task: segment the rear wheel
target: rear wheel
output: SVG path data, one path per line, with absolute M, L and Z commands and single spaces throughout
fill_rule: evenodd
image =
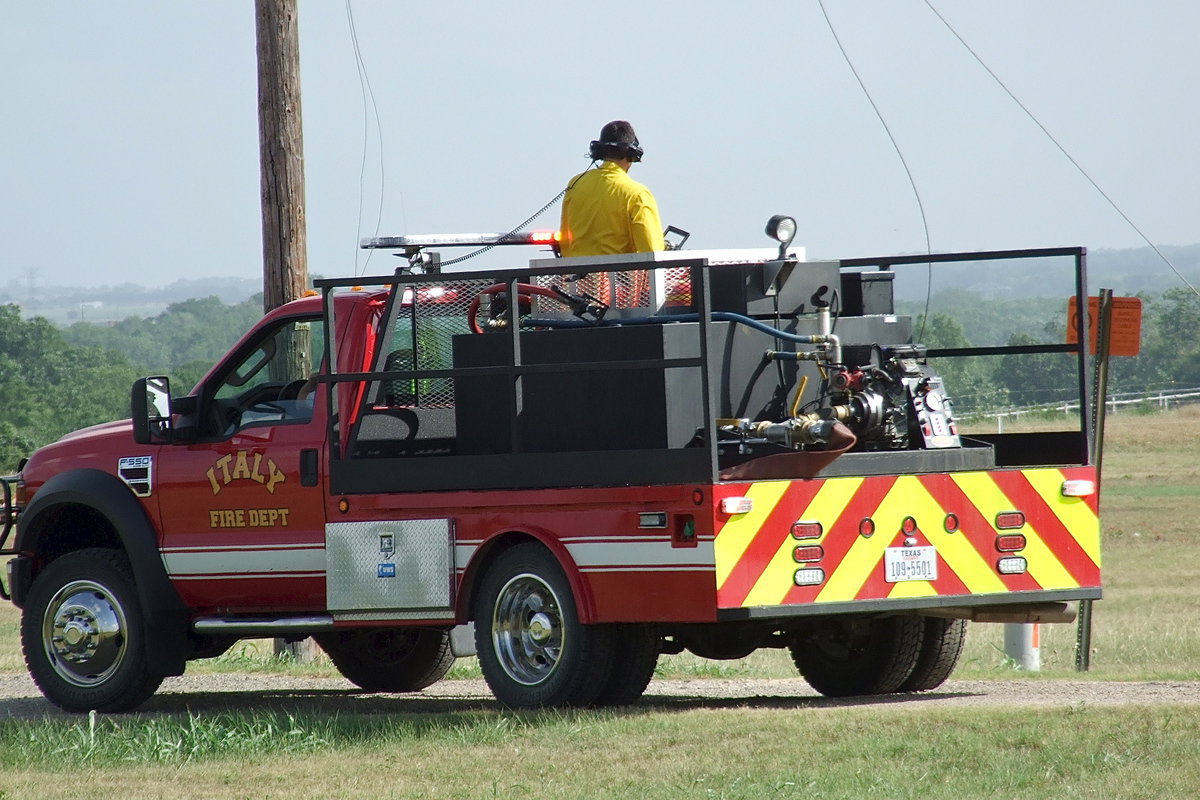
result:
M 632 704 L 641 697 L 653 676 L 659 656 L 659 637 L 653 625 L 644 624 L 621 624 L 612 626 L 614 634 L 612 668 L 610 675 L 595 702 L 600 705 L 620 706 Z
M 439 681 L 451 667 L 455 659 L 451 651 L 449 632 L 441 629 L 411 627 L 382 629 L 358 629 L 319 634 L 313 637 L 330 658 L 341 674 L 364 690 L 376 692 L 411 692 L 423 689 Z
M 122 552 L 96 547 L 64 555 L 47 566 L 32 583 L 20 626 L 26 664 L 36 684 L 49 700 L 65 710 L 115 712 L 130 710 L 150 697 L 161 683 L 162 677 L 150 675 L 147 665 L 147 643 L 141 610 L 128 561 Z
M 565 574 L 555 558 L 539 544 L 527 543 L 512 548 L 499 555 L 483 576 L 474 604 L 477 650 L 481 668 L 491 690 L 500 702 L 512 708 L 591 705 L 608 685 L 613 658 L 613 626 L 584 625 L 579 622 L 575 601 Z
M 922 641 L 916 665 L 911 674 L 899 687 L 899 692 L 915 692 L 931 690 L 945 682 L 953 671 L 964 647 L 967 624 L 966 620 L 925 617 Z
M 795 636 L 789 647 L 793 661 L 803 678 L 816 690 L 826 696 L 837 697 L 889 693 L 897 690 L 912 673 L 917 663 L 923 632 L 923 620 L 917 617 L 900 616 L 879 618 L 832 618 L 821 622 L 811 629 Z

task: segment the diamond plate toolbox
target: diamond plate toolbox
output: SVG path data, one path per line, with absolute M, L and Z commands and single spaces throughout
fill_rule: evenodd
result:
M 326 524 L 327 584 L 327 606 L 330 611 L 359 611 L 421 609 L 450 609 L 453 572 L 453 521 L 449 519 L 421 519 L 417 520 L 332 523 Z

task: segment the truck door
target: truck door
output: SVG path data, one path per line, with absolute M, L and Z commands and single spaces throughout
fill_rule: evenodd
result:
M 295 317 L 264 329 L 247 341 L 198 390 L 196 414 L 197 441 L 164 448 L 158 465 L 163 538 L 161 545 L 168 571 L 185 601 L 194 608 L 228 612 L 323 609 L 325 600 L 324 480 L 320 473 L 327 438 L 326 389 L 312 380 L 324 360 L 324 328 L 321 317 Z

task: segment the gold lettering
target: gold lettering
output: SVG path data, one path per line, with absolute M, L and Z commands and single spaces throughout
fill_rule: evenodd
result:
M 229 463 L 232 459 L 232 454 L 228 454 L 217 460 L 216 467 L 220 468 L 222 472 L 222 484 L 227 485 L 232 479 L 229 472 Z
M 236 455 L 236 461 L 233 471 L 231 475 L 232 479 L 244 478 L 248 479 L 251 477 L 250 470 L 247 460 L 247 456 L 245 451 L 238 451 Z
M 283 508 L 252 508 L 250 509 L 210 509 L 208 513 L 211 528 L 263 528 L 288 527 L 288 517 L 291 509 Z
M 214 496 L 220 492 L 221 486 L 217 481 L 214 467 L 210 467 L 206 473 L 211 486 Z
M 285 481 L 285 474 L 280 470 L 272 459 L 268 458 L 268 462 L 269 478 L 266 487 L 268 492 L 273 494 L 277 484 Z
M 257 452 L 253 454 L 253 467 L 250 476 L 254 481 L 260 484 L 264 483 L 265 478 L 260 471 L 260 466 L 262 458 L 262 452 Z

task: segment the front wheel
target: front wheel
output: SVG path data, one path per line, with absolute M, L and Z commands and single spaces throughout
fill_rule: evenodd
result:
M 359 629 L 320 634 L 313 637 L 330 658 L 341 674 L 364 690 L 375 692 L 412 692 L 421 690 L 439 681 L 453 665 L 454 657 L 451 651 L 449 630 L 410 627 L 382 629 Z
M 96 548 L 66 554 L 48 565 L 32 583 L 20 626 L 26 664 L 36 684 L 51 702 L 67 711 L 88 711 L 117 712 L 132 709 L 153 694 L 163 680 L 148 671 L 143 619 L 128 561 L 122 552 Z
M 497 557 L 482 579 L 474 604 L 477 651 L 483 675 L 498 700 L 510 708 L 591 705 L 607 686 L 612 666 L 613 643 L 611 626 L 585 625 L 579 623 L 575 601 L 566 577 L 556 559 L 538 543 L 527 543 L 511 548 Z

